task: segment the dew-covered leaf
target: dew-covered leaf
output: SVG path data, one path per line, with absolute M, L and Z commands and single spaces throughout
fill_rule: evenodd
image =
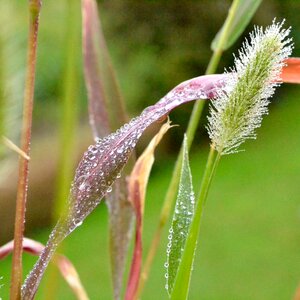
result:
M 286 65 L 286 66 L 283 67 L 281 76 L 281 80 L 286 83 L 291 83 L 300 84 L 300 58 L 296 57 L 291 57 L 293 58 L 289 58 L 285 61 Z
M 120 177 L 120 173 L 127 162 L 137 143 L 140 137 L 147 128 L 153 123 L 157 121 L 179 105 L 195 100 L 200 99 L 214 98 L 217 92 L 220 88 L 224 88 L 226 84 L 227 74 L 221 75 L 209 75 L 197 77 L 179 84 L 164 97 L 154 105 L 147 108 L 137 117 L 133 119 L 115 132 L 102 139 L 98 139 L 96 143 L 90 146 L 83 156 L 76 170 L 75 175 L 70 192 L 69 203 L 67 210 L 51 233 L 46 246 L 35 266 L 26 279 L 22 289 L 22 295 L 24 299 L 33 299 L 40 281 L 49 262 L 53 254 L 60 242 L 82 223 L 84 219 L 88 216 L 99 203 L 104 196 L 112 191 L 112 185 L 117 178 Z
M 160 130 L 151 141 L 141 156 L 140 156 L 135 165 L 130 176 L 128 185 L 129 195 L 129 199 L 134 207 L 136 218 L 136 224 L 135 243 L 128 282 L 125 297 L 126 300 L 136 299 L 135 298 L 139 282 L 142 260 L 142 236 L 143 224 L 144 206 L 146 190 L 150 173 L 154 162 L 154 151 L 166 132 L 172 127 L 169 121 L 163 125 Z
M 167 262 L 164 264 L 167 270 L 166 275 L 166 288 L 169 295 L 171 296 L 174 285 L 178 269 L 184 249 L 186 240 L 194 213 L 194 204 L 195 198 L 192 181 L 192 177 L 189 162 L 187 142 L 187 138 L 185 135 L 183 145 L 183 156 L 179 188 L 171 227 L 169 231 L 167 250 Z
M 228 30 L 227 39 L 223 45 L 221 50 L 225 50 L 229 48 L 239 37 L 242 34 L 246 27 L 248 25 L 259 6 L 262 0 L 240 0 L 232 2 L 234 3 L 230 8 L 227 19 L 222 27 L 213 40 L 211 46 L 212 50 L 216 50 L 220 38 L 225 28 Z M 229 28 L 226 28 L 228 20 L 231 16 L 233 7 L 233 5 L 236 5 L 235 9 L 235 13 L 229 25 Z
M 76 296 L 78 300 L 87 300 L 89 299 L 85 290 L 81 282 L 78 274 L 75 268 L 71 262 L 68 258 L 60 254 L 56 254 L 54 258 L 54 262 L 60 271 L 61 274 L 72 290 Z M 28 253 L 32 255 L 40 255 L 44 248 L 44 245 L 34 240 L 28 238 L 24 238 L 22 246 L 23 247 L 23 251 Z M 0 260 L 1 260 L 8 256 L 13 251 L 14 245 L 14 241 L 11 241 L 6 244 L 0 247 Z
M 82 0 L 82 20 L 84 69 L 86 86 L 88 91 L 88 100 L 90 124 L 95 138 L 102 138 L 118 128 L 128 120 L 124 107 L 124 102 L 121 95 L 102 29 L 97 4 L 95 0 Z M 126 178 L 129 168 L 124 170 L 123 177 L 117 180 L 113 190 L 106 197 L 106 203 L 108 207 L 109 215 L 109 226 L 110 252 L 114 297 L 116 299 L 120 299 L 124 272 L 129 243 L 130 241 L 134 216 L 133 210 L 131 205 L 128 201 Z

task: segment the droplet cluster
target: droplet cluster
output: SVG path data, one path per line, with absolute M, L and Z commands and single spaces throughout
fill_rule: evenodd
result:
M 217 90 L 224 87 L 228 76 L 228 74 L 220 74 L 218 75 L 211 75 L 201 76 L 191 79 L 180 84 L 168 93 L 165 97 L 160 100 L 157 104 L 161 104 L 166 108 L 164 109 L 170 110 L 179 105 L 184 103 L 198 99 L 211 99 L 217 96 Z
M 194 213 L 194 209 L 195 197 L 192 184 L 192 177 L 188 161 L 188 157 L 186 143 L 186 137 L 184 143 L 185 154 L 182 167 L 179 188 L 171 227 L 169 231 L 167 249 L 167 261 L 164 266 L 167 270 L 165 275 L 166 281 L 165 287 L 169 294 L 171 294 L 174 284 L 178 269 L 184 249 L 186 240 L 188 235 L 189 229 Z
M 164 97 L 156 104 L 145 109 L 139 117 L 133 119 L 114 133 L 102 139 L 97 140 L 95 144 L 90 146 L 84 155 L 76 171 L 75 178 L 72 185 L 70 201 L 71 214 L 73 219 L 72 223 L 75 225 L 81 222 L 99 203 L 105 194 L 112 191 L 112 185 L 116 178 L 120 178 L 120 172 L 128 160 L 129 157 L 135 147 L 138 140 L 146 128 L 153 123 L 179 105 L 185 102 L 197 99 L 205 99 L 212 95 L 212 91 L 218 86 L 224 84 L 224 78 L 222 74 L 217 76 L 204 76 L 193 79 L 183 83 L 176 87 Z

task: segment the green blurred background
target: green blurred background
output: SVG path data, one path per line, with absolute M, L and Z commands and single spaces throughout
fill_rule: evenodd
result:
M 256 141 L 251 141 L 244 146 L 245 152 L 226 157 L 222 160 L 212 187 L 206 207 L 191 286 L 190 299 L 292 299 L 300 279 L 300 86 L 284 85 L 276 94 L 270 106 L 270 115 L 265 117 Z M 145 107 L 155 102 L 181 81 L 203 74 L 211 54 L 210 43 L 226 17 L 230 1 L 122 1 L 112 0 L 99 2 L 103 28 L 130 116 L 135 116 Z M 60 166 L 58 159 L 61 123 L 64 118 L 62 103 L 68 78 L 67 66 L 73 54 L 76 62 L 71 68 L 75 84 L 73 105 L 77 115 L 75 135 L 76 140 L 70 154 L 74 159 L 74 169 L 80 156 L 92 139 L 87 117 L 87 101 L 82 69 L 80 0 L 44 1 L 41 14 L 35 99 L 28 214 L 26 235 L 45 243 L 51 228 L 51 211 L 57 183 L 56 175 Z M 5 0 L 0 2 L 0 73 L 4 78 L 11 103 L 6 108 L 6 134 L 18 144 L 23 84 L 25 67 L 27 27 L 27 1 Z M 63 244 L 63 251 L 76 267 L 91 299 L 112 299 L 108 246 L 107 207 L 102 203 L 87 219 Z M 173 166 L 193 104 L 186 104 L 170 114 L 172 122 L 181 125 L 171 130 L 158 149 L 148 189 L 145 213 L 144 248 L 146 254 L 158 220 L 159 214 Z M 0 165 L 0 242 L 4 243 L 12 239 L 16 182 L 17 157 L 2 149 Z M 249 32 L 254 24 L 269 25 L 275 16 L 279 20 L 286 17 L 286 26 L 292 26 L 292 34 L 295 44 L 294 56 L 300 56 L 300 1 L 264 0 L 245 32 Z M 167 227 L 142 299 L 167 299 L 163 265 L 166 259 Z M 199 185 L 208 150 L 209 141 L 205 130 L 206 116 L 205 112 L 191 152 L 191 164 L 195 188 Z M 76 299 L 58 274 L 57 293 L 54 297 L 45 294 L 46 277 L 36 299 Z M 11 257 L 0 263 L 0 297 L 7 300 L 9 288 Z M 242 41 L 242 37 L 223 55 L 218 72 L 233 64 L 232 52 L 236 52 Z M 136 150 L 141 153 L 155 129 L 149 129 Z M 24 254 L 25 275 L 36 258 Z M 76 32 L 70 43 L 70 31 Z

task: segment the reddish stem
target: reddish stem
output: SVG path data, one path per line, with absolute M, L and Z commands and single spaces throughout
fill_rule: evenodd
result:
M 41 5 L 41 0 L 29 0 L 29 13 L 30 17 L 28 43 L 27 66 L 24 95 L 23 110 L 23 119 L 21 137 L 21 148 L 24 153 L 29 156 L 30 152 L 31 131 L 32 123 L 32 116 L 34 92 L 35 74 L 36 60 L 37 40 L 39 21 L 39 16 Z M 19 162 L 19 175 L 17 193 L 15 223 L 13 260 L 12 265 L 12 272 L 10 296 L 10 300 L 19 300 L 21 297 L 22 269 L 22 248 L 25 218 L 25 211 L 27 195 L 28 179 L 28 167 L 29 161 L 20 155 Z

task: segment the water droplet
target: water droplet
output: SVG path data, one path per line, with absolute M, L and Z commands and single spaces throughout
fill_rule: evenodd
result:
M 123 147 L 119 147 L 117 150 L 117 153 L 121 154 L 122 152 L 123 154 Z
M 85 187 L 85 182 L 82 182 L 79 187 L 79 190 L 83 191 Z
M 78 221 L 76 224 L 77 227 L 81 226 L 83 222 L 84 221 Z
M 98 152 L 98 148 L 96 146 L 92 145 L 90 146 L 89 146 L 88 150 L 93 154 L 97 154 Z
M 94 160 L 96 157 L 94 154 L 90 153 L 88 155 L 89 160 Z

